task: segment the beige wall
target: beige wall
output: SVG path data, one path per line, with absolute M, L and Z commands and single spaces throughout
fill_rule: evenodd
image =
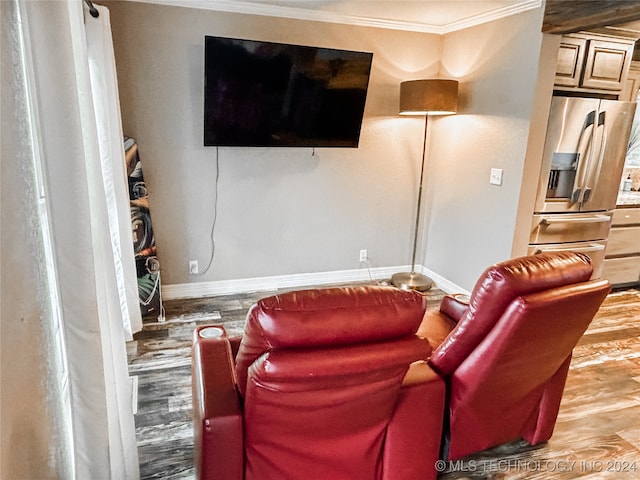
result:
M 105 2 L 110 9 L 116 55 L 125 135 L 136 137 L 151 198 L 152 213 L 164 284 L 185 283 L 343 270 L 359 268 L 359 249 L 368 249 L 373 268 L 410 263 L 411 232 L 422 139 L 422 121 L 397 116 L 399 84 L 402 80 L 433 76 L 438 72 L 442 38 L 436 35 L 181 8 L 131 2 Z M 206 148 L 202 146 L 203 36 L 216 35 L 374 52 L 373 63 L 359 149 L 315 149 L 270 148 Z M 215 228 L 215 257 L 210 272 L 198 277 L 187 276 L 187 260 L 198 259 L 202 270 L 210 257 L 210 238 L 216 193 L 218 197 L 218 216 Z M 216 190 L 216 156 L 219 162 L 219 184 Z
M 424 265 L 467 289 L 471 289 L 478 276 L 488 265 L 511 257 L 522 183 L 537 183 L 537 178 L 523 178 L 524 167 L 538 74 L 538 66 L 542 37 L 541 30 L 542 10 L 538 9 L 446 35 L 443 46 L 443 75 L 459 78 L 461 95 L 459 114 L 433 121 L 431 157 L 428 210 L 429 225 Z M 489 185 L 491 167 L 503 169 L 503 185 Z
M 468 290 L 481 270 L 492 262 L 511 257 L 533 103 L 541 41 L 541 8 L 443 36 L 137 3 L 107 1 L 111 12 L 125 134 L 137 138 L 151 197 L 152 212 L 164 285 L 352 269 L 359 268 L 358 249 L 368 249 L 373 267 L 392 267 L 409 264 L 424 120 L 417 118 L 401 118 L 396 114 L 400 81 L 439 76 L 457 78 L 462 82 L 460 115 L 430 120 L 429 160 L 425 215 L 421 228 L 429 233 L 422 239 L 417 262 Z M 311 149 L 216 148 L 202 146 L 203 38 L 206 34 L 359 50 L 374 52 L 373 66 L 359 149 Z M 215 255 L 211 270 L 198 278 L 187 276 L 187 260 L 198 259 L 202 269 L 211 255 L 210 235 L 217 193 L 218 215 L 214 233 Z M 489 186 L 490 167 L 504 168 L 504 186 Z M 216 190 L 216 160 L 219 164 L 219 182 Z

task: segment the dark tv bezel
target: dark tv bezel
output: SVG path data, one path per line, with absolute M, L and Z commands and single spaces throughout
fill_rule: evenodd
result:
M 203 146 L 208 147 L 244 147 L 251 148 L 255 147 L 292 148 L 358 148 L 360 140 L 370 81 L 373 61 L 373 53 L 364 51 L 342 49 L 287 43 L 238 38 L 212 35 L 204 35 L 204 75 L 203 104 L 204 108 L 203 117 Z M 367 78 L 361 112 L 358 108 L 358 128 L 353 138 L 348 140 L 309 138 L 298 138 L 295 142 L 273 143 L 222 141 L 213 141 L 207 142 L 207 90 L 206 86 L 207 70 L 207 38 L 233 42 L 245 42 L 258 45 L 271 45 L 283 47 L 290 47 L 304 49 L 314 49 L 325 51 L 368 56 L 368 68 L 366 74 Z

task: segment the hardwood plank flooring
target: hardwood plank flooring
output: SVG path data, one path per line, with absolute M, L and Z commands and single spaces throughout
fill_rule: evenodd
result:
M 550 441 L 540 446 L 532 447 L 523 442 L 515 442 L 468 457 L 460 462 L 450 462 L 439 476 L 440 480 L 465 479 L 537 479 L 541 480 L 570 479 L 640 479 L 640 289 L 627 289 L 611 293 L 575 350 L 555 431 Z M 138 411 L 135 417 L 141 475 L 142 479 L 194 479 L 191 410 L 191 377 L 190 370 L 191 336 L 196 325 L 223 324 L 230 333 L 241 333 L 248 308 L 258 299 L 277 292 L 264 292 L 170 301 L 165 302 L 165 321 L 145 320 L 143 328 L 127 346 L 130 374 L 139 376 Z M 428 308 L 437 308 L 443 292 L 436 289 L 427 292 Z

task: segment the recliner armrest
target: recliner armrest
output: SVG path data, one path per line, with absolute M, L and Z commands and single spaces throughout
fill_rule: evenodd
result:
M 229 342 L 231 347 L 232 357 L 234 359 L 234 363 L 235 363 L 235 359 L 239 349 L 242 338 L 242 335 L 233 335 L 228 337 Z
M 424 362 L 417 362 L 411 365 L 400 392 L 393 415 L 387 428 L 384 451 L 382 480 L 402 479 L 411 480 L 435 480 L 438 473 L 435 466 L 439 453 L 445 403 L 445 384 L 443 379 L 438 375 Z
M 469 307 L 469 296 L 461 294 L 454 295 L 447 295 L 441 300 L 440 311 L 445 314 L 457 323 L 467 311 Z
M 230 342 L 221 326 L 198 327 L 194 332 L 192 356 L 192 376 L 194 444 L 196 475 L 198 479 L 209 479 L 242 480 L 244 459 L 243 444 L 243 418 L 242 409 L 237 391 L 234 364 Z

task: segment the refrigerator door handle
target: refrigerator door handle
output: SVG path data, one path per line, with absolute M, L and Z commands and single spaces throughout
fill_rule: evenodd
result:
M 589 243 L 588 245 L 579 247 L 577 246 L 573 246 L 569 247 L 561 245 L 554 247 L 537 248 L 534 252 L 535 255 L 540 254 L 546 252 L 552 252 L 571 251 L 584 253 L 595 252 L 601 251 L 605 249 L 605 245 L 600 244 L 596 243 Z
M 611 217 L 607 215 L 593 215 L 586 217 L 581 217 L 559 218 L 555 217 L 543 218 L 539 224 L 546 224 L 548 225 L 556 223 L 601 223 L 610 221 Z
M 580 201 L 582 190 L 581 188 L 578 188 L 573 191 L 571 198 L 572 203 L 577 203 Z
M 592 110 L 586 115 L 580 135 L 577 142 L 578 160 L 575 183 L 576 187 L 571 196 L 572 203 L 578 203 L 582 202 L 586 172 L 592 147 L 594 132 L 594 127 L 596 123 L 596 110 Z
M 586 184 L 581 202 L 581 206 L 589 200 L 594 186 L 597 185 L 600 176 L 607 144 L 608 137 L 608 133 L 606 121 L 606 111 L 601 111 L 598 117 L 598 122 L 595 134 L 597 135 L 598 130 L 602 129 L 602 135 L 600 139 L 598 157 L 596 165 L 589 168 L 589 174 L 586 180 Z

